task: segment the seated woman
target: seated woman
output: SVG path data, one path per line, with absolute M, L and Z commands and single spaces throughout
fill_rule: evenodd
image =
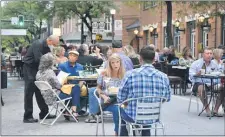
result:
M 84 121 L 88 123 L 92 122 L 92 123 L 97 121 L 95 121 L 95 117 L 94 115 L 98 113 L 99 110 L 98 103 L 94 95 L 94 91 L 97 89 L 97 91 L 100 97 L 104 103 L 109 103 L 107 106 L 108 107 L 103 108 L 104 111 L 109 111 L 113 113 L 113 119 L 115 126 L 114 130 L 116 135 L 118 134 L 118 124 L 119 120 L 118 115 L 118 109 L 117 105 L 113 105 L 116 103 L 116 98 L 114 103 L 112 96 L 111 99 L 109 96 L 107 87 L 119 87 L 120 84 L 122 79 L 124 76 L 125 70 L 122 64 L 122 63 L 121 59 L 119 55 L 114 53 L 109 57 L 106 69 L 105 70 L 98 78 L 97 83 L 97 88 L 92 88 L 89 91 L 89 111 L 91 115 L 90 115 L 88 119 L 87 119 Z M 106 86 L 106 82 L 105 79 L 108 78 L 109 78 L 108 86 Z M 110 104 L 110 99 L 112 101 Z
M 56 60 L 56 64 L 60 64 L 65 62 L 69 59 L 68 58 L 64 56 L 65 52 L 65 49 L 63 47 L 59 46 L 55 48 L 54 49 L 55 53 L 53 53 L 57 56 Z
M 39 81 L 45 81 L 49 83 L 52 87 L 54 89 L 56 89 L 58 94 L 61 99 L 64 99 L 68 97 L 72 96 L 72 108 L 71 106 L 72 113 L 76 118 L 77 116 L 76 109 L 79 104 L 80 100 L 80 88 L 82 85 L 82 83 L 80 83 L 74 86 L 72 91 L 70 95 L 64 93 L 60 90 L 62 87 L 62 86 L 58 80 L 53 70 L 53 67 L 55 59 L 54 55 L 51 53 L 47 53 L 41 57 L 39 66 L 39 70 L 36 75 L 36 80 Z M 56 102 L 57 98 L 53 93 L 52 91 L 41 91 L 41 93 L 47 105 L 52 105 L 55 100 Z M 66 120 L 69 120 L 69 116 L 64 116 Z M 69 112 L 65 112 L 63 113 L 67 113 Z M 67 83 L 66 81 L 65 83 Z
M 140 58 L 138 54 L 136 54 L 133 47 L 129 45 L 126 45 L 123 49 L 125 53 L 131 60 L 133 64 L 134 66 L 135 64 L 135 66 L 140 64 L 139 59 Z
M 223 51 L 224 50 L 220 49 L 217 48 L 213 50 L 213 55 L 214 59 L 212 60 L 216 65 L 217 63 L 217 67 L 215 68 L 219 69 L 214 71 L 219 71 L 223 73 L 224 69 L 224 65 L 222 59 L 221 59 L 223 55 Z
M 182 65 L 189 65 L 190 66 L 193 62 L 194 60 L 192 56 L 189 48 L 186 47 L 183 49 L 182 56 L 183 57 L 179 58 L 179 64 Z

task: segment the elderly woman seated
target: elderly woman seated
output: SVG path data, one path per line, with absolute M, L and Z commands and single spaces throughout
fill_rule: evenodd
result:
M 71 106 L 72 113 L 76 118 L 77 116 L 76 109 L 79 104 L 80 100 L 80 86 L 82 86 L 82 83 L 80 83 L 74 86 L 70 94 L 63 93 L 61 89 L 62 89 L 62 86 L 58 80 L 56 75 L 53 70 L 53 66 L 56 59 L 52 53 L 48 53 L 44 55 L 41 58 L 39 66 L 39 71 L 37 72 L 36 79 L 38 81 L 45 81 L 49 83 L 52 87 L 54 89 L 56 89 L 56 91 L 61 99 L 64 99 L 71 96 L 72 98 L 72 108 Z M 57 98 L 52 91 L 41 91 L 41 93 L 47 105 L 52 105 L 54 101 L 58 100 L 57 99 Z M 66 120 L 70 120 L 69 116 L 64 115 L 64 116 Z M 65 80 L 65 83 L 67 83 L 67 80 Z M 68 111 L 63 113 L 67 113 L 68 115 Z

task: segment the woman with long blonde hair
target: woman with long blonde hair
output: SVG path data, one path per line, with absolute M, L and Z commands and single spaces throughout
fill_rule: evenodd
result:
M 138 54 L 137 55 L 134 49 L 131 45 L 126 45 L 123 49 L 125 54 L 130 58 L 134 66 L 135 65 L 139 65 L 141 63 L 139 62 L 140 56 Z
M 109 57 L 107 65 L 104 71 L 98 78 L 97 82 L 97 86 L 98 87 L 89 89 L 89 111 L 90 115 L 88 119 L 87 119 L 84 121 L 88 123 L 92 123 L 96 122 L 96 118 L 95 115 L 99 112 L 98 107 L 98 103 L 95 97 L 94 96 L 94 92 L 96 89 L 98 93 L 100 98 L 102 99 L 102 103 L 104 104 L 103 110 L 112 112 L 113 116 L 113 119 L 115 126 L 114 130 L 116 135 L 118 135 L 118 129 L 119 123 L 118 125 L 119 120 L 118 113 L 118 109 L 117 105 L 115 105 L 117 98 L 116 100 L 116 95 L 118 87 L 119 87 L 122 80 L 125 74 L 125 69 L 122 63 L 121 57 L 118 54 L 114 53 Z M 112 97 L 108 96 L 112 93 L 116 94 L 115 95 L 114 97 Z

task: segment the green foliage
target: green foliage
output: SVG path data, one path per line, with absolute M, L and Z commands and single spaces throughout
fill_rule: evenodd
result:
M 110 13 L 110 9 L 113 8 L 117 10 L 118 10 L 114 4 L 113 1 L 56 1 L 54 2 L 55 6 L 56 14 L 60 21 L 62 23 L 66 21 L 66 19 L 73 17 L 75 15 L 79 17 L 79 18 L 83 18 L 83 20 L 87 27 L 91 30 L 91 23 L 87 21 L 90 20 L 93 18 L 97 18 L 101 17 L 104 13 L 108 14 Z
M 20 45 L 27 45 L 31 43 L 33 38 L 39 38 L 41 33 L 42 33 L 41 26 L 43 21 L 53 17 L 54 15 L 54 6 L 52 2 L 50 1 L 8 1 L 2 8 L 1 6 L 2 12 L 1 20 L 2 19 L 10 20 L 6 22 L 2 22 L 1 27 L 1 28 L 6 29 L 27 29 L 27 33 L 28 32 L 26 36 L 2 36 L 3 46 L 10 48 L 18 47 Z M 11 25 L 11 20 L 10 22 L 11 17 L 18 17 L 19 15 L 23 15 L 24 17 L 24 24 L 23 26 L 15 25 Z

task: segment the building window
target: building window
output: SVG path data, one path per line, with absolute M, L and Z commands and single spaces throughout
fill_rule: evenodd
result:
M 146 45 L 149 45 L 150 44 L 150 40 L 149 31 L 147 30 L 145 31 L 143 32 L 145 32 L 146 40 Z
M 70 21 L 70 32 L 72 32 L 73 28 L 72 30 L 73 26 L 73 18 L 71 18 Z
M 203 47 L 205 47 L 203 48 L 208 47 L 208 32 L 204 31 L 203 32 Z
M 225 44 L 225 15 L 223 15 L 222 18 L 221 22 L 222 20 L 221 25 L 222 23 L 222 32 L 220 33 L 222 33 L 221 37 L 221 41 L 224 46 Z
M 168 47 L 168 40 L 167 36 L 166 27 L 164 27 L 164 47 Z
M 106 15 L 104 16 L 105 20 L 105 31 L 107 32 L 111 32 L 112 31 L 111 27 L 112 25 L 111 24 L 111 20 L 112 20 L 110 16 L 108 15 Z
M 156 1 L 144 1 L 143 5 L 143 9 L 146 10 L 153 7 L 157 6 L 157 5 Z
M 173 26 L 174 36 L 174 46 L 179 53 L 180 51 L 180 32 L 178 31 L 177 33 L 176 28 L 177 27 Z

